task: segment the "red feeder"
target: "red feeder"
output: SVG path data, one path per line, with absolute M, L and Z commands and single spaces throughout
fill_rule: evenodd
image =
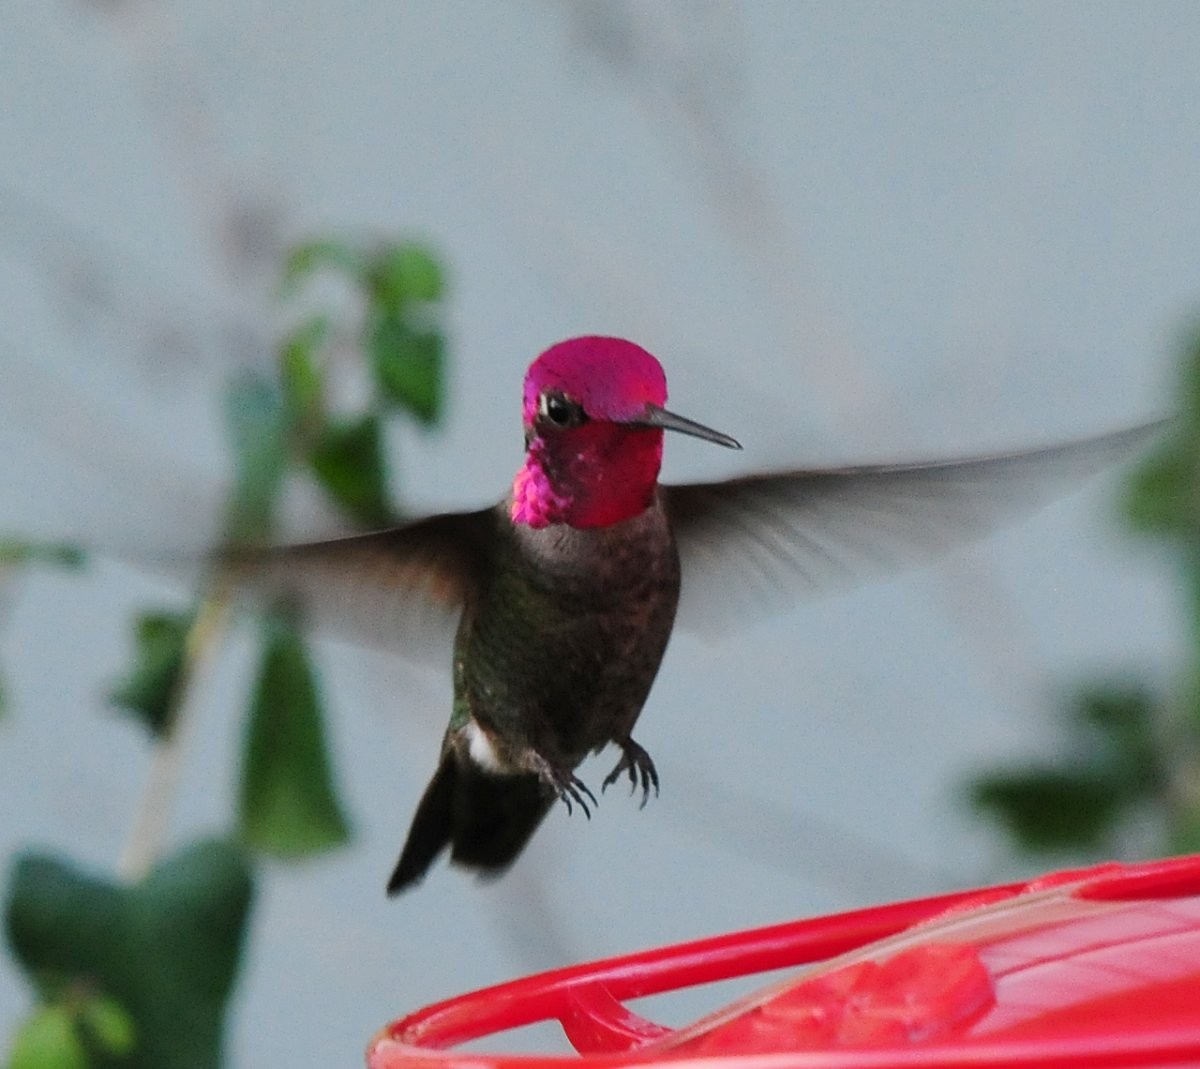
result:
M 369 1069 L 607 1069 L 670 1064 L 670 1069 L 879 1069 L 886 1067 L 1075 1067 L 1200 1065 L 1200 855 L 1184 858 L 1056 873 L 1032 881 L 884 906 L 727 935 L 549 972 L 451 999 L 395 1021 L 377 1036 L 366 1054 Z M 665 1028 L 627 1010 L 622 1001 L 760 971 L 815 963 L 795 977 L 737 1002 L 680 1030 Z M 492 1033 L 555 1018 L 580 1056 L 496 1055 L 459 1052 L 445 1049 Z

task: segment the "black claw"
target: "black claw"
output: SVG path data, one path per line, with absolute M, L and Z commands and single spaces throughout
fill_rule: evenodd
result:
M 598 802 L 594 795 L 585 783 L 575 778 L 574 784 L 577 788 L 581 789 L 583 793 L 587 795 L 593 806 L 598 806 Z
M 586 818 L 590 820 L 591 814 L 588 799 L 593 807 L 598 805 L 596 798 L 586 784 L 570 770 L 555 767 L 538 755 L 534 763 L 534 767 L 540 779 L 566 807 L 568 815 L 572 814 L 576 805 L 581 809 Z
M 618 743 L 622 748 L 622 757 L 603 782 L 602 791 L 615 782 L 623 772 L 627 774 L 631 784 L 630 796 L 634 795 L 640 786 L 643 794 L 638 808 L 643 808 L 648 800 L 652 787 L 656 797 L 659 792 L 659 778 L 653 762 L 648 753 L 630 738 Z
M 585 797 L 590 800 L 593 807 L 598 804 L 589 788 L 580 780 L 572 775 L 569 780 L 561 786 L 559 796 L 563 801 L 567 808 L 569 816 L 572 812 L 572 801 L 577 804 L 587 819 L 591 819 L 591 813 Z

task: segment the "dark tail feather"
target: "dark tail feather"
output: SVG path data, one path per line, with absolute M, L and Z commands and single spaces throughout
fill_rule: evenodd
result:
M 454 804 L 459 768 L 453 756 L 447 753 L 441 757 L 436 771 L 422 797 L 412 821 L 404 847 L 387 885 L 387 894 L 392 897 L 419 881 L 435 858 L 451 841 Z
M 535 775 L 500 776 L 488 774 L 468 763 L 460 771 L 459 791 L 457 796 L 451 860 L 462 866 L 481 870 L 488 875 L 499 875 L 515 861 L 554 804 L 554 799 Z
M 515 861 L 555 802 L 535 775 L 492 775 L 450 752 L 444 755 L 416 810 L 403 851 L 388 883 L 388 895 L 396 895 L 419 881 L 441 851 L 450 845 L 452 862 L 491 875 L 499 875 Z

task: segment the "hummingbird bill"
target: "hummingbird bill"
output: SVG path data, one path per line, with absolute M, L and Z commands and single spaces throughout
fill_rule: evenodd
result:
M 310 615 L 353 627 L 367 620 L 401 652 L 444 624 L 453 627 L 453 702 L 436 769 L 418 805 L 386 891 L 393 896 L 417 884 L 444 851 L 458 866 L 496 876 L 512 865 L 556 803 L 589 816 L 597 797 L 576 773 L 585 758 L 612 745 L 617 759 L 600 788 L 627 781 L 642 805 L 660 789 L 659 770 L 633 734 L 676 624 L 752 620 L 763 605 L 936 554 L 1073 488 L 1079 480 L 1131 455 L 1163 429 L 1165 420 L 1048 448 L 952 460 L 779 471 L 688 485 L 659 484 L 665 431 L 735 450 L 742 447 L 732 436 L 667 410 L 666 378 L 657 358 L 629 340 L 587 335 L 553 345 L 534 360 L 525 376 L 522 408 L 525 454 L 507 495 L 491 508 L 432 516 L 378 532 L 304 545 L 231 551 L 227 564 L 253 585 L 298 595 Z

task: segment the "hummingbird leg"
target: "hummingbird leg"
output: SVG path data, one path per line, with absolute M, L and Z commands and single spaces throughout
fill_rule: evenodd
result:
M 531 751 L 525 762 L 526 766 L 563 802 L 569 815 L 573 812 L 573 804 L 578 805 L 587 819 L 591 816 L 588 801 L 594 806 L 598 806 L 598 800 L 584 782 L 576 776 L 572 770 L 555 766 L 539 754 Z
M 641 788 L 642 796 L 639 808 L 644 808 L 652 787 L 655 797 L 659 795 L 659 778 L 653 761 L 647 751 L 629 737 L 623 740 L 615 740 L 622 750 L 622 757 L 602 783 L 602 793 L 619 778 L 623 771 L 627 773 L 631 786 L 631 795 Z

